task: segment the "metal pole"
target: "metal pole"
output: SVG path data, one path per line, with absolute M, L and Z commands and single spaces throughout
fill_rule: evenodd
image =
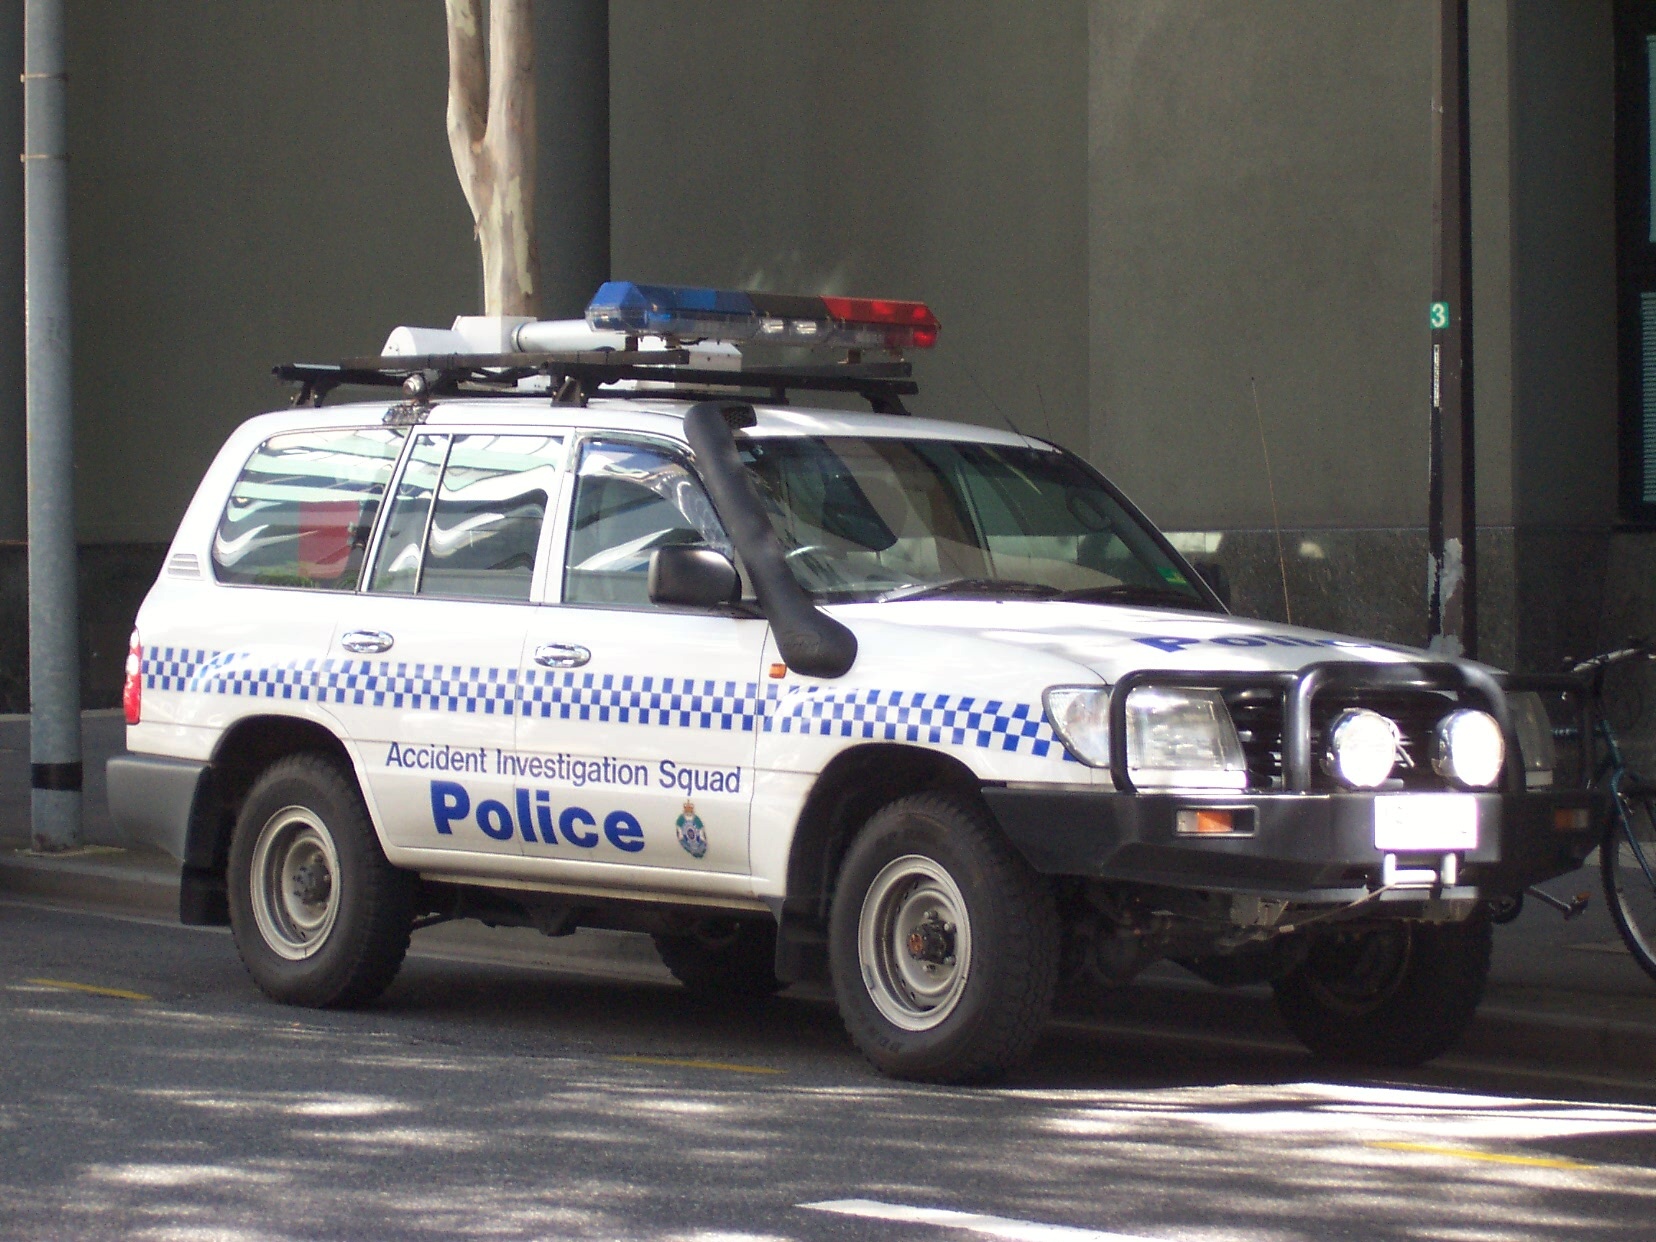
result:
M 1474 471 L 1469 81 L 1467 0 L 1440 0 L 1432 118 L 1435 159 L 1434 200 L 1429 514 L 1428 645 L 1432 650 L 1473 657 L 1477 656 L 1475 475 Z
M 81 843 L 80 671 L 71 393 L 66 96 L 63 0 L 26 0 L 24 14 L 25 311 L 26 315 L 32 799 L 32 843 L 36 850 L 63 850 Z

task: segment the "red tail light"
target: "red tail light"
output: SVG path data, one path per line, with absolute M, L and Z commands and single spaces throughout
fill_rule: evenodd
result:
M 125 679 L 123 691 L 123 704 L 126 724 L 131 725 L 139 724 L 141 716 L 142 679 L 142 648 L 139 635 L 136 629 L 132 634 L 125 669 Z

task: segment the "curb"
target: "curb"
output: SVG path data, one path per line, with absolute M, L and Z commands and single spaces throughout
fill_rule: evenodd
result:
M 1448 1056 L 1519 1062 L 1555 1069 L 1605 1074 L 1656 1074 L 1656 1026 L 1623 1020 L 1528 1011 L 1487 1003 L 1481 1006 L 1462 1042 Z
M 77 907 L 176 922 L 179 911 L 179 864 L 159 854 L 93 845 L 55 855 L 42 855 L 9 843 L 0 847 L 0 895 L 41 899 Z

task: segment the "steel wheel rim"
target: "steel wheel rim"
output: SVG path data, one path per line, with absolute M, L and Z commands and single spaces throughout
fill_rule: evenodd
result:
M 958 886 L 944 868 L 925 856 L 907 855 L 888 863 L 871 882 L 864 898 L 858 926 L 859 962 L 868 994 L 882 1016 L 901 1030 L 930 1031 L 948 1019 L 958 1005 L 971 972 L 972 934 L 967 906 Z
M 315 813 L 301 806 L 289 806 L 274 813 L 261 830 L 253 851 L 250 880 L 251 902 L 255 921 L 265 945 L 284 959 L 298 961 L 314 955 L 326 942 L 337 919 L 340 901 L 338 856 L 330 831 Z

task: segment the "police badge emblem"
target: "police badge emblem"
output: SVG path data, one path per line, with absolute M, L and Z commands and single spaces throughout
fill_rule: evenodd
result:
M 707 853 L 708 844 L 703 822 L 696 814 L 693 802 L 687 800 L 683 805 L 683 812 L 675 821 L 678 840 L 685 851 L 695 858 L 700 859 Z

